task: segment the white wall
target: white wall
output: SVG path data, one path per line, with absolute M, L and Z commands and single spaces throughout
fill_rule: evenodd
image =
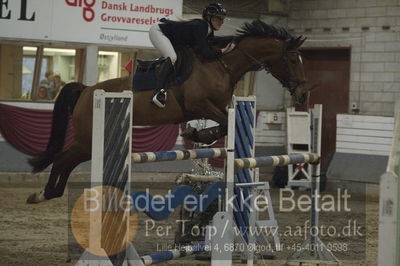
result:
M 395 100 L 400 98 L 400 0 L 360 0 L 356 1 L 344 0 L 329 1 L 325 0 L 297 0 L 291 2 L 288 27 L 294 30 L 295 35 L 303 34 L 309 38 L 304 47 L 351 47 L 350 103 L 355 102 L 359 104 L 361 114 L 392 116 L 393 114 Z M 381 26 L 390 26 L 390 30 L 384 30 Z M 344 27 L 348 27 L 349 31 L 343 31 Z M 361 29 L 369 26 L 369 30 Z
M 285 93 L 286 89 L 282 87 L 282 86 L 278 80 L 274 78 L 271 74 L 268 74 L 264 71 L 260 71 L 256 73 L 254 87 L 255 94 L 257 97 L 257 110 L 284 110 L 284 105 Z

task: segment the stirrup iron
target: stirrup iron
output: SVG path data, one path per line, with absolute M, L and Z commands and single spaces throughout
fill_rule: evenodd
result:
M 160 108 L 164 108 L 166 104 L 167 96 L 166 90 L 162 89 L 156 93 L 153 97 L 152 100 L 155 105 L 156 105 Z M 160 96 L 164 98 L 163 100 L 159 99 L 158 100 L 158 96 L 161 94 L 163 94 L 163 96 Z

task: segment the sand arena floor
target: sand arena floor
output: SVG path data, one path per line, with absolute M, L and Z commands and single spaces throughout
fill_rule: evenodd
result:
M 74 265 L 77 259 L 69 252 L 79 250 L 79 246 L 74 241 L 68 229 L 70 218 L 68 209 L 68 195 L 39 204 L 29 205 L 24 202 L 31 192 L 38 191 L 47 178 L 45 174 L 35 177 L 25 173 L 17 174 L 2 173 L 0 181 L 0 212 L 0 265 Z M 326 226 L 326 236 L 320 238 L 331 248 L 335 249 L 334 253 L 340 260 L 342 265 L 376 265 L 377 257 L 378 222 L 378 199 L 376 195 L 377 186 L 371 186 L 366 188 L 368 196 L 374 194 L 376 196 L 360 197 L 352 196 L 347 203 L 352 212 L 324 212 L 320 214 L 320 224 Z M 285 265 L 287 257 L 304 241 L 304 225 L 310 213 L 297 210 L 283 213 L 279 205 L 280 193 L 277 189 L 272 189 L 271 193 L 275 214 L 279 224 L 279 230 L 283 251 L 277 252 L 275 260 L 258 260 L 258 265 Z M 173 244 L 178 212 L 175 212 L 167 221 L 155 222 L 156 226 L 165 228 L 170 225 L 173 230 L 161 236 L 156 234 L 155 230 L 146 227 L 149 218 L 142 214 L 138 214 L 137 232 L 133 240 L 135 247 L 141 255 L 149 254 L 156 250 Z M 141 190 L 149 187 L 152 194 L 163 194 L 175 185 L 162 183 L 143 183 L 134 185 L 136 190 Z M 170 265 L 209 264 L 209 262 L 195 262 L 191 260 L 179 260 L 167 263 Z M 156 176 L 152 173 L 141 174 L 143 180 L 151 180 Z M 308 195 L 307 191 L 295 193 L 293 200 L 297 200 L 301 195 Z M 83 174 L 73 180 L 86 179 L 89 174 Z M 348 232 L 353 231 L 354 235 L 344 235 L 339 232 Z M 286 199 L 286 208 L 290 208 L 291 202 Z M 164 175 L 172 177 L 177 174 L 168 173 Z M 337 232 L 333 234 L 333 226 Z

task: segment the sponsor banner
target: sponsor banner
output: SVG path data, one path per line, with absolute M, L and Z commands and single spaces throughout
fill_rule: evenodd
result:
M 54 1 L 50 0 L 0 0 L 0 37 L 47 40 L 50 40 L 51 34 L 53 15 L 52 17 L 53 4 L 61 0 Z
M 0 37 L 72 42 L 125 46 L 148 47 L 152 46 L 148 37 L 148 31 L 150 27 L 164 17 L 174 19 L 182 15 L 182 0 L 126 0 L 122 1 L 110 0 L 1 0 L 0 4 Z

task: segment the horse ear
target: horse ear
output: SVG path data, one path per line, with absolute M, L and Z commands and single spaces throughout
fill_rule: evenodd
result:
M 304 37 L 302 36 L 300 36 L 299 39 L 297 47 L 299 47 L 306 41 L 307 37 L 302 38 Z
M 307 38 L 303 38 L 302 34 L 301 36 L 300 36 L 296 38 L 291 38 L 287 41 L 288 43 L 288 49 L 295 49 L 301 46 Z

